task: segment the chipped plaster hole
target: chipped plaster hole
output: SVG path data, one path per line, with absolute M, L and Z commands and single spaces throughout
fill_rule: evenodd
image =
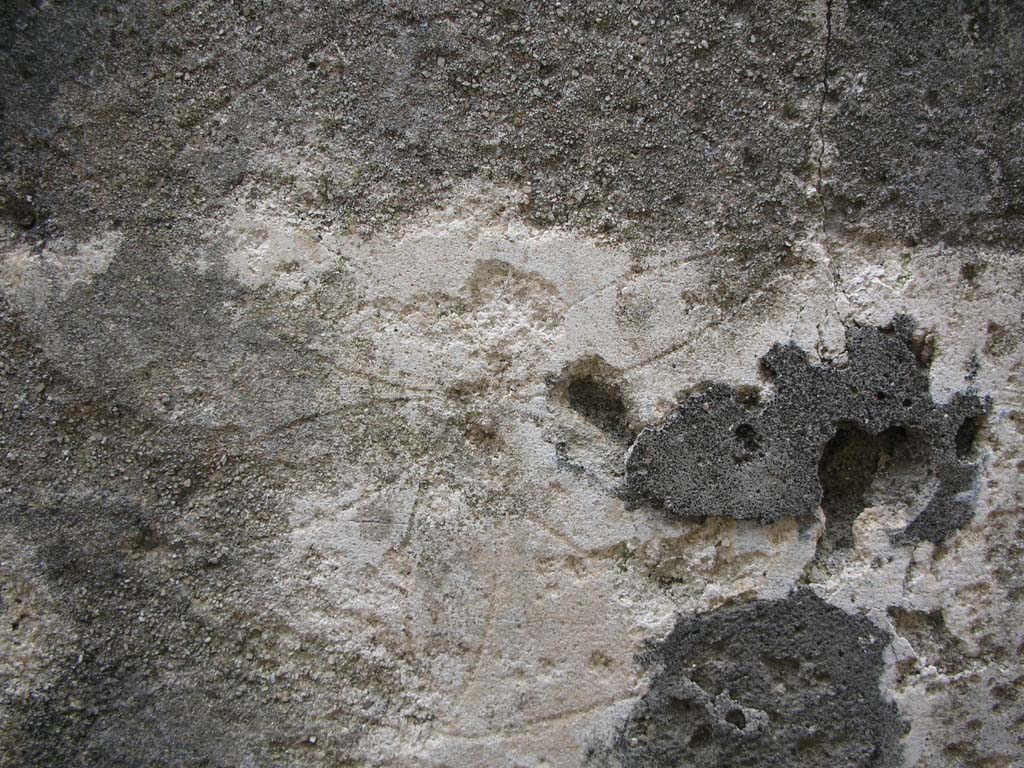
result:
M 850 549 L 853 543 L 852 529 L 853 523 L 864 507 L 864 496 L 874 478 L 881 449 L 880 441 L 854 425 L 845 425 L 838 428 L 835 435 L 825 447 L 819 465 L 819 478 L 822 488 L 822 506 L 826 516 L 826 528 L 818 551 L 830 552 L 839 549 Z
M 926 454 L 921 441 L 913 432 L 901 427 L 895 427 L 873 436 L 854 424 L 845 423 L 840 425 L 822 453 L 818 471 L 822 492 L 822 505 L 826 518 L 826 528 L 818 549 L 818 556 L 853 548 L 853 523 L 871 501 L 910 507 L 919 495 L 929 470 Z
M 594 357 L 583 360 L 571 366 L 563 377 L 563 397 L 570 408 L 592 424 L 608 434 L 617 437 L 628 437 L 630 432 L 628 425 L 627 411 L 620 386 L 614 379 L 614 371 L 602 359 Z
M 622 427 L 625 419 L 625 410 L 618 387 L 590 375 L 585 375 L 571 379 L 567 392 L 570 406 L 585 418 L 606 431 L 616 431 Z

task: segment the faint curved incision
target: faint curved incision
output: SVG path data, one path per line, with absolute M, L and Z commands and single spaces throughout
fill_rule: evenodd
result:
M 814 366 L 803 349 L 793 344 L 775 344 L 762 359 L 762 368 L 773 384 L 773 395 L 764 402 L 750 397 L 745 389 L 717 383 L 686 400 L 664 423 L 641 431 L 627 457 L 627 494 L 632 500 L 652 502 L 684 517 L 726 516 L 772 522 L 786 516 L 810 516 L 821 503 L 833 516 L 829 536 L 834 546 L 847 546 L 850 526 L 860 510 L 880 459 L 899 453 L 926 464 L 935 480 L 909 525 L 893 534 L 897 542 L 942 541 L 971 519 L 979 465 L 972 459 L 973 445 L 989 402 L 973 392 L 959 392 L 947 403 L 936 403 L 929 392 L 928 356 L 914 355 L 914 321 L 899 315 L 888 328 L 847 328 L 847 361 L 842 365 Z

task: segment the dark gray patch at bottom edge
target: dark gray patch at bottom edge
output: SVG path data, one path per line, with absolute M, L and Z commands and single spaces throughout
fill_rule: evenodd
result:
M 585 760 L 588 766 L 652 767 L 665 766 L 774 766 L 826 768 L 830 766 L 883 768 L 900 764 L 900 739 L 905 729 L 894 703 L 884 699 L 879 689 L 887 636 L 866 618 L 847 614 L 806 590 L 798 590 L 785 599 L 725 607 L 705 615 L 680 618 L 666 639 L 641 659 L 655 669 L 649 688 L 604 749 L 593 748 Z

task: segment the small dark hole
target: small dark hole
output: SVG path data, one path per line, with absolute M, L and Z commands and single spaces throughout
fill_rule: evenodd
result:
M 759 445 L 758 434 L 752 425 L 745 423 L 741 423 L 736 428 L 735 432 L 737 439 L 743 442 L 748 448 L 753 449 Z
M 36 212 L 26 200 L 0 189 L 0 218 L 8 219 L 24 229 L 31 229 L 37 221 Z
M 746 725 L 746 718 L 742 710 L 736 708 L 731 710 L 726 714 L 725 719 L 740 730 L 744 729 Z
M 740 453 L 734 455 L 734 459 L 738 462 L 743 462 L 751 460 L 759 454 L 760 443 L 757 432 L 751 424 L 745 423 L 740 423 L 734 427 L 734 432 L 735 438 L 739 445 Z
M 977 436 L 981 426 L 981 419 L 978 417 L 968 417 L 963 421 L 956 434 L 955 439 L 955 444 L 957 456 L 962 459 L 967 458 L 973 449 Z
M 886 399 L 887 397 L 886 393 L 879 391 L 880 392 L 876 392 L 875 397 L 877 400 L 882 401 Z

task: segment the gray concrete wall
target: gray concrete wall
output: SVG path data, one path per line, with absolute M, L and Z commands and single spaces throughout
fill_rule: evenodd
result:
M 1024 264 L 1024 8 L 1018 2 L 864 0 L 689 2 L 130 2 L 10 0 L 0 15 L 0 766 L 993 766 L 1024 765 L 1022 516 Z

